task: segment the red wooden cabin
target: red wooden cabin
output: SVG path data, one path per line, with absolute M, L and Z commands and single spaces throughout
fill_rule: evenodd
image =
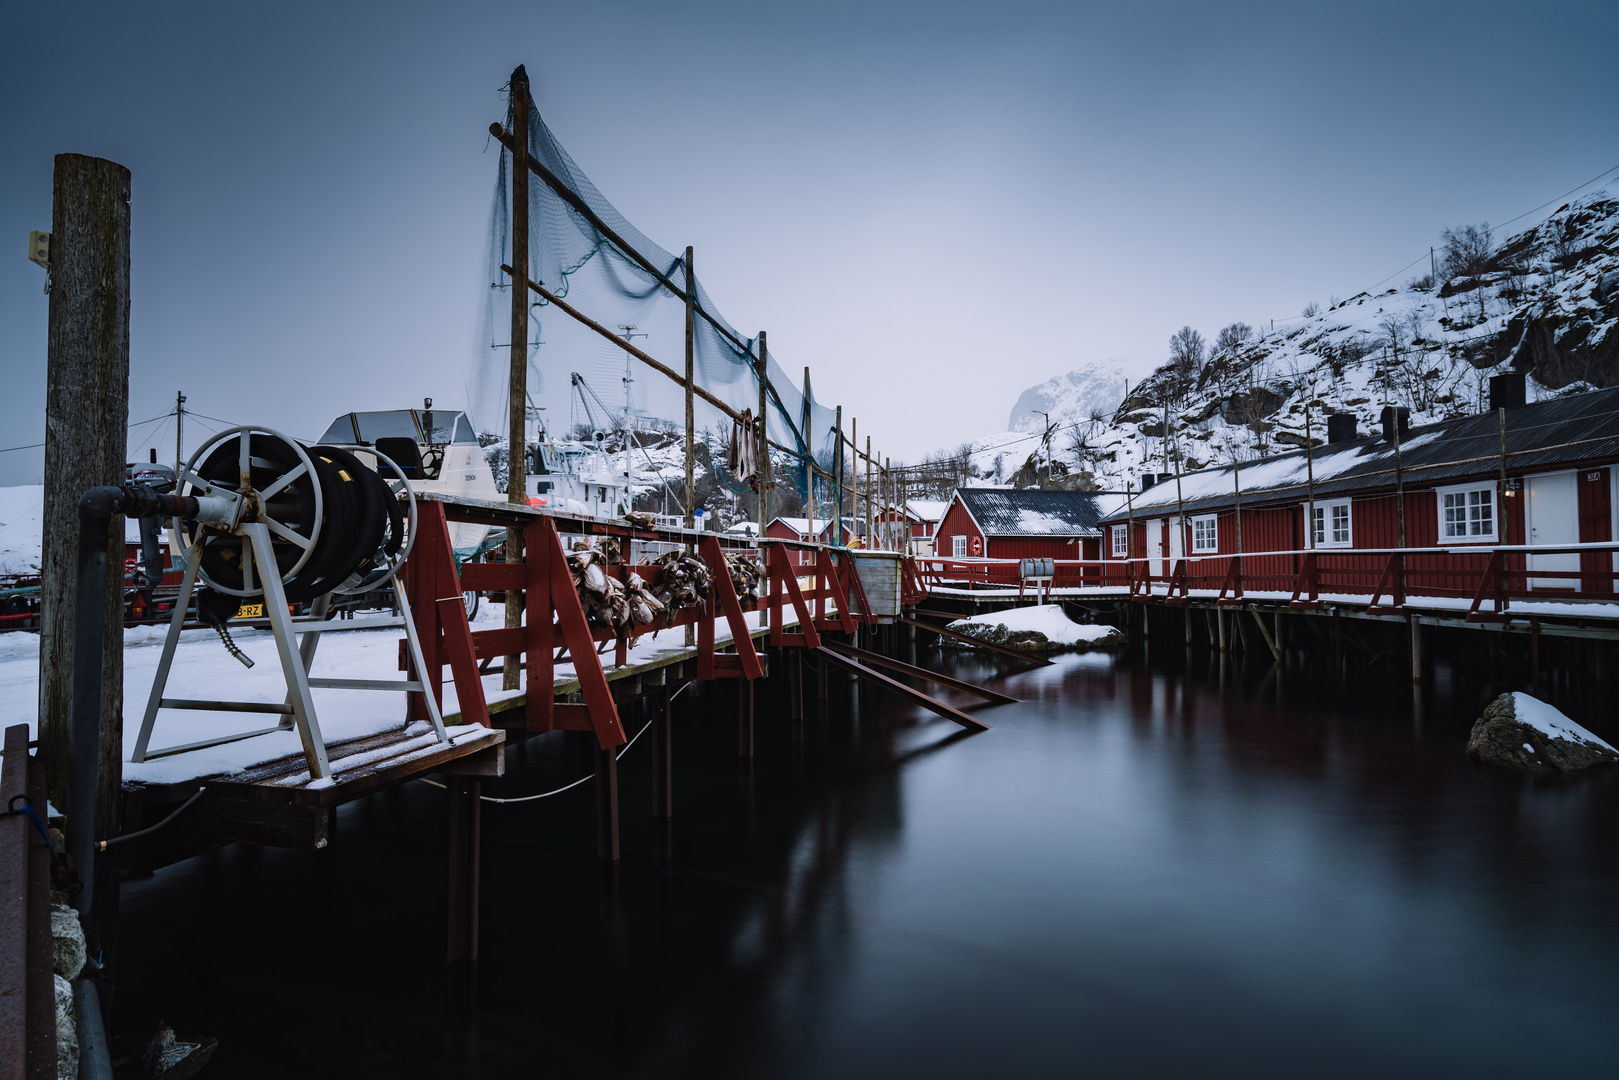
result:
M 935 554 L 941 558 L 979 558 L 1008 559 L 1047 558 L 1057 560 L 1098 559 L 1102 533 L 1099 523 L 1113 497 L 1087 492 L 1029 489 L 958 488 L 941 518 L 935 538 Z
M 1401 557 L 1401 587 L 1432 596 L 1472 595 L 1490 559 L 1517 582 L 1512 592 L 1612 595 L 1616 568 L 1613 551 L 1492 552 L 1504 544 L 1556 549 L 1615 538 L 1619 452 L 1619 387 L 1523 404 L 1522 376 L 1494 379 L 1491 412 L 1400 431 L 1395 410 L 1385 410 L 1383 430 L 1358 435 L 1350 418 L 1333 417 L 1327 445 L 1159 480 L 1103 519 L 1105 559 L 1120 561 L 1109 582 L 1124 580 L 1124 558 L 1137 559 L 1130 577 L 1174 578 L 1183 559 L 1186 588 L 1228 588 L 1234 557 L 1241 552 L 1243 590 L 1294 592 L 1303 570 L 1322 591 L 1377 595 L 1389 583 L 1390 549 L 1429 549 Z

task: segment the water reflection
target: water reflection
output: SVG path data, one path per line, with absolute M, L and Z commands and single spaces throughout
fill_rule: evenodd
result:
M 599 881 L 590 796 L 491 809 L 485 815 L 483 942 L 477 1018 L 461 1064 L 447 1058 L 438 1039 L 443 970 L 444 830 L 442 795 L 418 784 L 346 807 L 335 851 L 311 854 L 234 849 L 201 858 L 127 890 L 125 906 L 126 1031 L 163 1017 L 223 1040 L 220 1075 L 588 1075 L 740 1077 L 1452 1074 L 1525 1075 L 1606 1063 L 1605 1024 L 1619 996 L 1613 778 L 1540 783 L 1472 766 L 1460 749 L 1487 691 L 1438 667 L 1420 704 L 1404 679 L 1378 679 L 1161 648 L 1161 665 L 1086 655 L 1019 672 L 978 654 L 921 652 L 920 660 L 1020 697 L 1021 704 L 982 709 L 993 731 L 965 739 L 949 724 L 833 675 L 827 700 L 794 725 L 784 699 L 759 694 L 754 761 L 738 761 L 733 688 L 684 695 L 676 719 L 675 819 L 662 837 L 651 822 L 647 758 L 621 763 L 625 860 L 610 888 Z M 555 737 L 522 746 L 493 794 L 530 792 L 590 771 L 588 746 Z M 1594 709 L 1576 716 L 1605 735 Z

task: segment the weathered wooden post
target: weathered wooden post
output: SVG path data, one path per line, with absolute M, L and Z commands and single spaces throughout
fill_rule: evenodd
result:
M 452 988 L 466 988 L 474 983 L 466 974 L 476 963 L 478 957 L 479 929 L 479 897 L 481 842 L 481 781 L 477 776 L 452 774 L 448 778 L 449 813 L 448 952 Z
M 684 405 L 685 433 L 684 455 L 685 459 L 685 506 L 684 527 L 689 530 L 695 528 L 695 422 L 694 399 L 694 366 L 696 299 L 696 283 L 694 273 L 694 255 L 692 246 L 686 246 L 684 268 L 686 294 L 685 305 Z M 684 645 L 689 648 L 696 644 L 694 624 L 687 623 L 684 630 Z M 687 554 L 695 554 L 695 547 L 687 545 Z
M 653 723 L 653 818 L 659 820 L 669 820 L 672 816 L 672 756 L 671 752 L 673 692 L 666 683 L 656 705 L 658 711 Z
M 758 482 L 758 549 L 762 563 L 765 549 L 763 543 L 769 517 L 768 511 L 769 491 L 771 484 L 767 414 L 768 381 L 767 334 L 762 329 L 758 336 L 759 346 L 757 362 L 758 394 L 757 470 Z M 769 625 L 770 612 L 768 608 L 759 612 L 759 626 L 764 627 Z
M 595 789 L 597 820 L 598 858 L 616 863 L 620 857 L 619 819 L 617 761 L 617 748 L 604 748 L 594 744 L 595 768 Z
M 528 359 L 529 262 L 528 163 L 530 85 L 523 64 L 512 71 L 510 89 L 513 112 L 511 200 L 512 243 L 511 256 L 512 295 L 509 363 L 508 502 L 527 506 L 526 477 L 526 374 Z M 520 590 L 506 590 L 505 626 L 512 629 L 521 626 L 525 600 Z M 504 657 L 502 683 L 505 690 L 519 689 L 520 654 Z M 504 560 L 512 565 L 522 561 L 522 529 L 509 529 Z
M 738 691 L 738 739 L 739 757 L 750 760 L 754 755 L 754 724 L 753 719 L 754 693 L 752 680 L 741 679 L 737 681 Z
M 73 671 L 80 496 L 91 487 L 123 484 L 127 436 L 130 285 L 130 171 L 115 162 L 73 153 L 55 157 L 50 275 L 44 480 L 39 711 L 41 746 L 52 800 L 66 807 L 72 692 L 76 680 L 100 680 L 99 748 L 82 748 L 97 755 L 97 789 L 92 800 L 79 796 L 80 806 L 94 806 L 93 821 L 69 821 L 70 845 L 84 847 L 115 832 L 122 776 L 123 579 L 121 572 L 106 574 L 101 665 L 97 672 Z M 107 525 L 113 551 L 122 551 L 123 517 L 114 514 Z M 100 942 L 99 927 L 88 925 L 94 948 Z M 85 881 L 85 903 L 94 895 L 94 882 Z

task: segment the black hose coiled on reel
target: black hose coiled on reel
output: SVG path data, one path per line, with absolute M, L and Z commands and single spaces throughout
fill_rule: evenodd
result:
M 314 469 L 282 487 L 264 502 L 277 521 L 304 538 L 315 533 L 315 484 L 319 484 L 323 517 L 313 552 L 294 577 L 286 577 L 304 549 L 278 536 L 272 546 L 288 602 L 307 601 L 332 591 L 362 592 L 380 582 L 405 541 L 404 517 L 396 494 L 378 472 L 364 465 L 351 451 L 333 446 L 318 445 L 305 447 Z M 234 490 L 238 487 L 239 438 L 249 438 L 250 482 L 257 492 L 268 489 L 300 465 L 296 451 L 281 439 L 263 433 L 241 434 L 218 445 L 195 471 L 202 479 Z M 247 591 L 243 565 L 243 539 L 232 534 L 209 535 L 199 558 L 206 580 L 228 589 Z M 238 609 L 241 597 L 210 590 L 198 594 L 198 615 L 218 631 L 227 648 L 246 663 L 222 626 Z

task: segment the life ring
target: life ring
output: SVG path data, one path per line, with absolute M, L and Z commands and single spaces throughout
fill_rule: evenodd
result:
M 978 536 L 971 536 L 969 543 L 969 548 L 970 552 L 973 557 L 978 557 L 982 555 L 982 539 Z

